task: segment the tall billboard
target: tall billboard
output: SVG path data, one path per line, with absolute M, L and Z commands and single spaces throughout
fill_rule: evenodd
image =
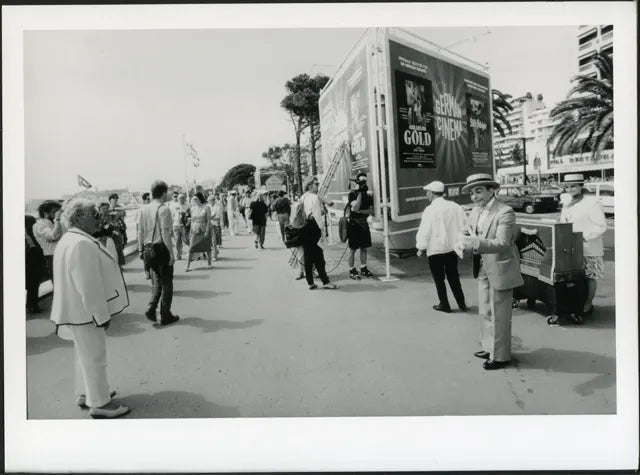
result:
M 448 195 L 454 198 L 459 195 L 466 176 L 475 173 L 492 173 L 491 93 L 488 75 L 453 62 L 427 50 L 390 35 L 388 41 L 388 64 L 387 79 L 391 87 L 389 95 L 390 105 L 390 184 L 392 217 L 394 221 L 403 221 L 418 218 L 427 204 L 423 186 L 436 179 L 445 183 Z
M 342 160 L 332 180 L 328 194 L 331 199 L 339 199 L 349 191 L 349 181 L 359 170 L 370 175 L 372 163 L 371 154 L 376 153 L 376 147 L 372 140 L 372 118 L 370 112 L 370 75 L 367 58 L 367 48 L 363 43 L 345 63 L 345 67 L 336 74 L 319 99 L 320 122 L 321 126 L 323 170 L 327 170 L 333 158 L 343 144 L 348 146 L 348 159 Z

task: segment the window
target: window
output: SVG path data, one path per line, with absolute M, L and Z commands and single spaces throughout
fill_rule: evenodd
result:
M 600 32 L 601 30 L 601 34 L 604 34 L 613 31 L 613 25 L 604 25 L 606 26 L 602 26 Z
M 601 186 L 600 191 L 600 196 L 609 196 L 613 197 L 614 195 L 614 189 L 607 186 Z
M 579 39 L 579 45 L 582 45 L 596 38 L 597 36 L 597 32 L 595 31 L 591 33 L 590 33 Z

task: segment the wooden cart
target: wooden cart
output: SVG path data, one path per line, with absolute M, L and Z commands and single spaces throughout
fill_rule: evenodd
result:
M 573 232 L 572 224 L 522 219 L 517 219 L 516 244 L 520 253 L 520 264 L 524 285 L 514 289 L 514 304 L 525 298 L 529 307 L 533 307 L 536 301 L 542 301 L 546 304 L 547 324 L 558 324 L 561 317 L 566 316 L 576 323 L 582 323 L 583 307 L 586 297 L 586 283 L 583 262 L 583 245 L 582 232 Z

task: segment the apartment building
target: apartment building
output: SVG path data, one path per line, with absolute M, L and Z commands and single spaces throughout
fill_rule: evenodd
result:
M 579 25 L 577 33 L 578 49 L 577 58 L 578 74 L 597 76 L 597 71 L 593 64 L 593 57 L 598 52 L 602 52 L 611 57 L 613 56 L 613 25 L 601 25 L 597 26 L 589 25 Z

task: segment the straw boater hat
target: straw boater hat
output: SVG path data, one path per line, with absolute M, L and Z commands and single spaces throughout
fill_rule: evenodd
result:
M 444 183 L 436 180 L 437 181 L 433 181 L 422 188 L 425 190 L 430 191 L 438 193 L 443 193 L 445 188 Z
M 497 189 L 501 186 L 497 181 L 496 182 L 490 174 L 482 173 L 469 175 L 466 180 L 466 185 L 462 187 L 462 192 L 468 192 L 472 188 L 479 185 L 486 186 L 491 186 Z
M 562 181 L 562 184 L 568 185 L 573 184 L 583 184 L 585 180 L 584 179 L 584 175 L 581 173 L 572 173 L 574 174 L 569 174 L 565 175 Z

